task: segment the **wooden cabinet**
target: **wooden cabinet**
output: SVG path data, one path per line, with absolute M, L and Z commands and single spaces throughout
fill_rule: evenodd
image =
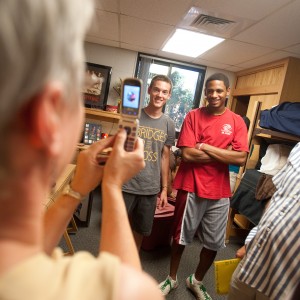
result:
M 253 125 L 249 132 L 249 149 L 253 152 L 248 156 L 247 161 L 242 171 L 248 169 L 255 168 L 254 167 L 258 161 L 258 153 L 257 153 L 259 149 L 255 149 L 256 147 L 259 148 L 263 139 L 268 143 L 266 144 L 270 144 L 279 143 L 277 144 L 283 143 L 287 145 L 293 146 L 300 141 L 300 137 L 290 134 L 278 131 L 274 131 L 269 129 L 262 128 L 258 125 L 260 118 L 260 114 L 262 106 L 262 102 L 255 102 L 254 107 L 254 114 Z
M 259 140 L 257 132 L 262 129 L 258 126 L 260 113 L 261 110 L 269 109 L 283 102 L 300 102 L 300 94 L 298 90 L 298 86 L 300 79 L 300 59 L 290 57 L 257 67 L 241 71 L 237 73 L 236 81 L 231 94 L 231 98 L 228 103 L 228 107 L 233 111 L 243 116 L 246 115 L 250 121 L 250 126 L 248 132 L 248 137 L 249 145 L 259 145 Z M 240 176 L 246 168 L 252 168 L 256 163 L 258 158 L 256 146 L 251 157 L 248 157 L 246 167 L 244 168 L 240 168 Z M 270 135 L 266 136 L 266 132 L 264 137 L 270 137 Z M 252 141 L 253 137 L 256 140 Z
M 248 134 L 249 138 L 249 148 L 251 152 L 248 156 L 245 166 L 241 167 L 236 181 L 235 190 L 236 190 L 242 178 L 243 173 L 248 169 L 254 169 L 258 163 L 259 157 L 260 146 L 266 142 L 268 143 L 266 144 L 283 143 L 286 145 L 294 146 L 298 142 L 300 142 L 300 137 L 293 135 L 277 131 L 262 128 L 258 126 L 259 121 L 260 117 L 261 108 L 263 107 L 261 102 L 255 102 L 253 106 L 253 126 L 249 130 Z M 240 214 L 234 209 L 230 209 L 227 226 L 226 233 L 226 242 L 229 242 L 230 237 L 235 236 L 241 236 L 246 237 L 249 230 L 253 225 L 245 216 Z M 237 226 L 233 226 L 234 223 Z
M 300 102 L 300 94 L 298 90 L 298 86 L 300 79 L 300 59 L 290 57 L 285 59 L 253 68 L 238 72 L 235 84 L 232 89 L 231 98 L 229 99 L 228 106 L 231 110 L 243 116 L 246 115 L 250 121 L 250 126 L 248 132 L 249 147 L 252 153 L 248 157 L 245 166 L 240 168 L 236 183 L 235 189 L 237 188 L 244 172 L 248 169 L 254 169 L 259 159 L 259 151 L 263 139 L 270 143 L 283 143 L 293 145 L 300 141 L 300 138 L 287 134 L 260 128 L 259 125 L 260 111 L 271 108 L 283 102 Z M 248 229 L 252 226 L 245 216 L 237 214 L 237 212 L 231 209 L 230 211 L 226 234 L 226 241 L 228 242 L 230 236 L 240 235 L 240 233 L 245 234 L 243 229 Z M 232 226 L 234 222 L 238 226 Z
M 241 115 L 246 115 L 252 122 L 254 113 L 253 111 L 255 102 L 259 101 L 262 103 L 261 110 L 268 109 L 277 104 L 288 101 L 293 102 L 300 102 L 300 94 L 298 90 L 298 86 L 300 78 L 300 59 L 290 57 L 285 59 L 253 68 L 238 72 L 235 85 L 232 89 L 231 98 L 229 101 L 228 106 L 233 111 Z

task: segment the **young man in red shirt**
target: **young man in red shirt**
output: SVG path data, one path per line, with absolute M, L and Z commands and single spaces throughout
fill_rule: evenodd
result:
M 226 226 L 229 206 L 229 197 L 231 196 L 228 165 L 232 164 L 241 166 L 245 163 L 248 151 L 247 134 L 247 129 L 242 117 L 232 112 L 225 106 L 230 90 L 228 77 L 218 72 L 207 79 L 205 85 L 205 93 L 208 105 L 191 111 L 187 114 L 182 127 L 177 144 L 182 151 L 182 160 L 174 181 L 174 188 L 178 190 L 176 202 L 174 227 L 170 269 L 170 274 L 159 286 L 163 294 L 166 295 L 178 286 L 177 273 L 182 254 L 186 246 L 192 242 L 196 232 L 203 246 L 200 253 L 200 259 L 195 272 L 186 279 L 187 287 L 200 299 L 207 300 L 211 299 L 202 282 L 203 278 L 215 259 L 218 250 L 224 247 Z

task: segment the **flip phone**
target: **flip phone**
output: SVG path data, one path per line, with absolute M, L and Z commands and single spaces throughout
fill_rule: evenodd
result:
M 121 107 L 119 124 L 119 128 L 123 128 L 126 130 L 127 136 L 124 147 L 126 151 L 130 152 L 134 150 L 135 143 L 137 136 L 139 124 L 139 120 L 141 109 L 141 95 L 142 81 L 136 78 L 127 78 L 122 81 L 121 98 Z M 104 165 L 112 149 L 113 148 L 107 148 L 97 155 L 97 158 L 100 165 Z
M 121 112 L 120 110 L 121 117 L 119 121 L 119 128 L 124 128 L 127 133 L 127 138 L 125 144 L 125 151 L 133 151 L 138 131 L 140 114 L 141 110 L 141 95 L 142 81 L 136 78 L 127 78 L 122 81 L 121 104 Z

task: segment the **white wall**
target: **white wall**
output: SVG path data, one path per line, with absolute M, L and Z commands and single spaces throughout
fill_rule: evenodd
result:
M 113 90 L 113 86 L 119 83 L 119 78 L 132 77 L 135 71 L 137 57 L 138 53 L 134 51 L 117 48 L 90 43 L 85 43 L 86 57 L 88 62 L 104 65 L 111 66 L 112 68 L 112 75 L 109 94 L 107 104 L 116 105 L 118 96 L 116 92 Z M 205 76 L 205 80 L 212 74 L 217 72 L 221 72 L 228 76 L 230 82 L 231 88 L 234 85 L 236 77 L 234 73 L 229 71 L 213 68 L 208 67 Z M 204 99 L 204 95 L 202 91 L 201 99 Z
M 132 51 L 119 48 L 110 47 L 97 44 L 89 43 L 85 43 L 86 58 L 87 62 L 108 66 L 112 67 L 112 73 L 107 104 L 113 105 L 117 105 L 118 94 L 114 91 L 113 87 L 120 82 L 120 78 L 123 79 L 126 77 L 130 77 L 134 76 L 135 69 L 137 57 L 137 52 Z
M 134 76 L 137 58 L 138 53 L 134 51 L 128 50 L 91 43 L 85 43 L 86 58 L 87 62 L 103 65 L 110 66 L 112 67 L 112 73 L 107 104 L 113 105 L 117 105 L 118 98 L 118 94 L 114 91 L 113 87 L 119 83 L 121 79 Z M 226 74 L 229 78 L 231 86 L 233 86 L 236 77 L 234 73 L 218 69 L 208 67 L 206 71 L 205 79 L 214 73 L 219 72 Z M 102 123 L 102 131 L 110 134 L 114 134 L 117 130 L 118 126 L 117 122 L 113 123 L 100 121 L 96 121 L 96 123 Z M 202 91 L 201 99 L 204 99 L 204 95 Z M 89 120 L 93 122 L 95 120 Z

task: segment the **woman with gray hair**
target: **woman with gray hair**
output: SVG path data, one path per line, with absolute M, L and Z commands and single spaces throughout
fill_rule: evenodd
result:
M 124 151 L 125 132 L 121 131 L 115 136 L 96 143 L 80 154 L 74 177 L 68 187 L 52 206 L 46 212 L 42 201 L 49 194 L 51 186 L 71 159 L 83 125 L 83 112 L 81 92 L 84 81 L 84 60 L 83 40 L 93 12 L 92 0 L 58 0 L 54 1 L 42 0 L 2 0 L 0 4 L 0 55 L 1 59 L 0 78 L 0 135 L 1 139 L 0 160 L 0 299 L 161 299 L 154 280 L 142 272 L 138 254 L 129 224 L 121 190 L 122 185 L 144 167 L 142 142 L 138 141 L 135 150 L 129 153 Z M 80 200 L 92 190 L 102 181 L 103 206 L 101 241 L 99 248 L 99 255 L 95 257 L 86 252 L 78 252 L 73 256 L 65 257 L 56 248 Z M 114 148 L 104 167 L 99 165 L 98 154 L 106 147 Z

